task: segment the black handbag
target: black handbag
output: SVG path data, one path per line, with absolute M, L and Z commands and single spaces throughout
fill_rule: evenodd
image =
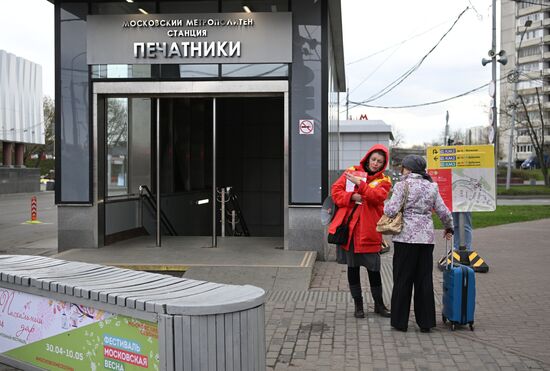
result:
M 356 203 L 353 209 L 346 222 L 337 227 L 334 233 L 328 233 L 328 243 L 333 244 L 339 245 L 343 245 L 347 244 L 349 235 L 349 224 L 352 218 L 353 214 L 358 206 Z

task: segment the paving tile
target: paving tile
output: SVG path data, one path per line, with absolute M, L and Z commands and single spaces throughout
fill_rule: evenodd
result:
M 473 236 L 479 252 L 492 268 L 489 274 L 476 274 L 477 285 L 475 331 L 462 327 L 454 331 L 441 323 L 442 276 L 436 267 L 433 272 L 436 307 L 437 328 L 429 334 L 419 333 L 411 306 L 408 333 L 403 333 L 392 330 L 388 320 L 372 313 L 373 308 L 366 271 L 361 268 L 361 281 L 368 311 L 366 319 L 353 318 L 353 304 L 348 289 L 346 267 L 330 261 L 315 263 L 309 291 L 280 291 L 281 295 L 268 296 L 265 308 L 266 332 L 266 365 L 269 370 L 414 370 L 509 370 L 550 369 L 550 348 L 547 343 L 550 330 L 550 295 L 544 295 L 550 286 L 550 276 L 547 270 L 550 260 L 547 244 L 539 242 L 548 240 L 549 220 L 491 228 L 476 229 Z M 382 276 L 384 284 L 384 297 L 389 302 L 392 280 L 391 253 L 382 255 Z M 438 240 L 433 260 L 438 258 L 443 247 Z M 292 299 L 285 300 L 285 294 Z
M 283 303 L 271 303 L 266 308 L 266 323 L 270 324 L 271 336 L 283 346 L 276 363 L 289 368 L 298 366 L 317 371 L 325 369 L 336 370 L 445 370 L 483 370 L 504 369 L 517 370 L 550 368 L 550 350 L 546 349 L 542 354 L 548 358 L 549 363 L 542 363 L 522 354 L 528 344 L 533 343 L 538 350 L 544 346 L 529 330 L 515 336 L 506 336 L 508 315 L 500 317 L 502 326 L 496 326 L 494 320 L 489 327 L 476 325 L 476 331 L 472 332 L 465 327 L 454 332 L 441 324 L 429 334 L 420 333 L 411 314 L 408 333 L 392 331 L 388 319 L 368 313 L 366 319 L 357 320 L 353 316 L 353 304 L 348 292 L 346 270 L 334 262 L 316 262 L 311 286 L 307 302 Z M 498 301 L 490 305 L 491 299 L 506 298 L 507 288 L 501 288 L 497 291 L 483 290 L 478 291 L 478 301 L 494 309 L 485 308 L 477 313 L 480 322 L 503 311 L 503 303 Z M 391 254 L 383 256 L 383 276 L 391 277 Z M 434 269 L 435 296 L 441 296 L 441 275 Z M 545 305 L 533 305 L 531 310 L 540 312 L 541 308 L 550 311 L 550 298 Z M 366 274 L 362 271 L 362 285 L 368 290 Z M 320 292 L 328 293 L 331 298 L 320 299 Z M 389 295 L 392 287 L 385 287 L 385 296 Z M 531 299 L 536 295 L 527 295 L 525 305 Z M 543 323 L 544 328 L 550 332 L 550 324 Z M 510 301 L 517 307 L 518 299 Z M 520 341 L 521 347 L 511 348 Z M 287 349 L 293 353 L 282 354 Z M 476 276 L 484 280 L 487 276 Z M 270 356 L 270 366 L 274 365 Z M 365 299 L 370 295 L 366 291 Z

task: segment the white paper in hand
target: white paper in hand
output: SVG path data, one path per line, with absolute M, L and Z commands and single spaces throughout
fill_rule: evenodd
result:
M 355 188 L 355 184 L 351 182 L 351 181 L 347 179 L 346 182 L 346 192 L 354 192 Z
M 347 178 L 346 180 L 346 192 L 355 192 L 355 184 L 349 180 Z M 358 177 L 363 181 L 366 182 L 367 178 L 367 174 L 363 172 L 355 171 L 350 173 Z

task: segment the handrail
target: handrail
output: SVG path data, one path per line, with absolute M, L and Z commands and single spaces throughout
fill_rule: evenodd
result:
M 240 207 L 236 193 L 231 189 L 229 198 L 233 205 L 234 210 L 235 210 L 239 217 L 239 223 L 240 221 L 242 231 L 245 236 L 249 237 L 250 235 L 247 225 L 245 221 L 244 216 Z
M 238 202 L 238 198 L 232 187 L 220 187 L 220 198 L 215 201 L 222 203 L 221 204 L 221 210 L 222 216 L 221 220 L 222 226 L 222 236 L 226 235 L 224 234 L 225 228 L 224 228 L 226 220 L 224 216 L 232 216 L 231 229 L 233 233 L 233 236 L 242 235 L 249 237 L 250 235 L 246 222 L 245 222 L 243 213 Z M 242 232 L 236 232 L 236 224 L 239 224 Z M 239 219 L 234 223 L 235 216 Z M 226 204 L 230 207 L 226 207 L 225 203 Z M 225 209 L 231 209 L 228 211 Z
M 150 207 L 154 210 L 155 213 L 158 212 L 156 206 L 156 200 L 154 196 L 146 185 L 140 185 L 139 188 L 141 198 L 145 198 L 148 202 Z M 171 236 L 177 236 L 177 232 L 167 217 L 161 209 L 160 211 L 161 221 Z M 143 190 L 145 190 L 145 194 L 144 195 Z

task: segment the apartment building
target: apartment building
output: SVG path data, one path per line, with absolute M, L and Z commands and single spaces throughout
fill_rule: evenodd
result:
M 544 128 L 545 141 L 550 145 L 550 7 L 550 3 L 540 0 L 522 0 L 514 1 L 506 0 L 501 2 L 501 48 L 506 51 L 509 61 L 507 65 L 501 66 L 500 75 L 500 144 L 501 152 L 498 157 L 508 162 L 513 105 L 514 89 L 517 89 L 517 107 L 512 149 L 512 161 L 516 167 L 533 154 L 534 149 L 526 122 L 526 116 L 521 97 L 527 109 L 527 113 L 539 137 L 543 134 L 543 122 Z

